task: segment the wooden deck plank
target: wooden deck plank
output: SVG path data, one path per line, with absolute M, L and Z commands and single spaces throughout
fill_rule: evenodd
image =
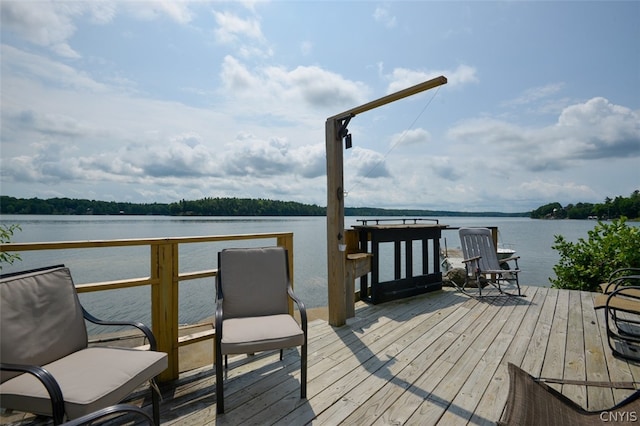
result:
M 357 304 L 356 315 L 344 327 L 334 328 L 321 319 L 309 324 L 309 368 L 307 400 L 299 399 L 300 348 L 287 350 L 281 362 L 276 352 L 230 357 L 230 368 L 225 371 L 225 415 L 216 415 L 215 370 L 210 366 L 184 373 L 174 382 L 162 384 L 161 420 L 163 425 L 309 424 L 326 425 L 350 424 L 382 425 L 394 424 L 491 425 L 501 417 L 508 394 L 508 362 L 514 363 L 535 376 L 598 381 L 640 381 L 640 364 L 615 358 L 607 344 L 603 310 L 594 310 L 592 293 L 523 286 L 524 297 L 491 297 L 479 300 L 449 289 L 412 298 L 377 305 Z M 606 408 L 622 400 L 633 391 L 570 385 L 562 385 L 562 392 L 587 409 Z M 42 419 L 25 416 L 21 421 L 3 413 L 2 425 L 45 425 Z M 148 390 L 141 390 L 131 400 L 150 406 Z
M 586 380 L 586 373 L 584 351 L 585 344 L 583 308 L 582 301 L 581 292 L 577 291 L 567 291 L 569 298 L 569 309 L 567 322 L 566 351 L 564 366 L 564 378 L 572 380 Z M 587 407 L 586 388 L 583 386 L 571 385 L 562 385 L 561 392 L 579 405 Z
M 589 295 L 582 296 L 583 306 L 583 312 L 585 332 L 585 362 L 587 374 L 587 380 L 592 381 L 607 381 L 609 378 L 606 353 L 610 353 L 608 346 L 604 343 L 600 333 L 605 332 L 604 337 L 606 340 L 606 333 L 603 325 L 599 322 L 603 317 L 603 311 L 599 310 L 597 315 L 595 309 L 588 309 L 589 306 L 593 307 L 593 298 Z M 587 406 L 592 409 L 597 409 L 601 407 L 605 407 L 612 406 L 614 402 L 613 393 L 610 389 L 595 387 L 587 387 Z
M 507 303 L 500 310 L 494 321 L 495 326 L 499 329 L 498 333 L 484 352 L 476 367 L 452 402 L 452 407 L 462 407 L 465 413 L 470 413 L 470 416 L 462 416 L 460 412 L 448 410 L 439 422 L 445 424 L 465 424 L 473 419 L 473 423 L 489 420 L 482 417 L 482 411 L 477 409 L 487 390 L 497 369 L 502 361 L 503 356 L 506 352 L 515 335 L 514 326 L 520 324 L 527 310 L 525 309 L 527 302 L 519 298 L 507 299 Z M 491 394 L 490 398 L 496 396 Z
M 432 424 L 442 421 L 443 424 L 449 424 L 458 418 L 467 419 L 473 415 L 473 411 L 463 406 L 456 404 L 455 400 L 462 387 L 470 378 L 475 370 L 483 366 L 478 364 L 488 345 L 495 339 L 501 328 L 500 321 L 495 321 L 495 317 L 505 308 L 504 303 L 509 299 L 502 295 L 499 299 L 490 300 L 482 318 L 475 321 L 473 325 L 466 330 L 457 341 L 464 344 L 464 351 L 459 354 L 453 353 L 449 355 L 448 360 L 453 366 L 447 374 L 434 390 L 433 395 L 426 399 L 409 419 L 409 423 L 418 424 Z M 442 418 L 445 412 L 453 413 L 446 420 Z
M 558 294 L 558 290 L 548 289 L 544 302 L 541 308 L 533 334 L 531 336 L 524 359 L 521 366 L 524 370 L 539 378 L 542 368 L 553 321 L 553 316 L 555 312 Z
M 333 414 L 336 403 L 328 410 L 318 417 L 319 424 L 336 424 L 336 420 L 346 420 L 346 424 L 371 424 L 410 387 L 414 379 L 422 373 L 425 365 L 432 361 L 432 351 L 435 345 L 441 345 L 446 342 L 446 346 L 441 346 L 439 350 L 443 350 L 452 341 L 442 338 L 449 329 L 463 318 L 466 312 L 461 309 L 457 309 L 445 318 L 431 318 L 417 329 L 421 335 L 410 345 L 396 357 L 395 362 L 389 367 L 391 376 L 387 378 L 377 375 L 372 376 L 366 380 L 376 383 L 374 385 L 370 383 L 364 384 L 366 389 L 376 389 L 376 392 L 361 392 L 360 389 L 354 389 L 340 401 L 347 400 L 357 405 L 349 412 L 342 412 L 340 416 Z
M 539 309 L 546 294 L 546 289 L 534 287 L 526 287 L 522 291 L 526 298 L 520 299 L 519 305 L 514 309 L 514 313 L 503 329 L 502 333 L 510 337 L 509 345 L 502 357 L 501 362 L 493 374 L 481 400 L 470 422 L 474 424 L 486 425 L 495 423 L 492 419 L 498 419 L 501 415 L 508 395 L 503 390 L 508 387 L 509 381 L 506 363 L 513 362 L 519 365 L 524 357 L 526 346 L 534 330 L 535 320 L 538 316 Z
M 557 291 L 557 296 L 547 347 L 544 356 L 544 362 L 540 374 L 541 377 L 564 378 L 564 369 L 567 338 L 568 315 L 569 309 L 569 291 Z M 563 388 L 561 384 L 550 384 L 551 387 L 559 391 Z
M 333 367 L 323 375 L 314 388 L 318 391 L 309 398 L 309 402 L 316 416 L 318 416 L 337 401 L 341 401 L 349 391 L 373 374 L 389 374 L 383 368 L 388 360 L 385 352 L 388 347 L 405 334 L 410 332 L 414 327 L 414 322 L 409 319 L 416 317 L 416 311 L 398 317 L 379 335 L 373 335 L 365 333 L 358 337 L 361 341 L 362 345 L 355 345 L 348 349 L 354 353 L 340 364 Z M 429 315 L 444 316 L 443 305 L 440 305 L 435 297 L 422 297 L 423 301 Z M 308 419 L 298 413 L 292 413 L 283 420 L 290 424 L 302 424 L 312 419 Z M 453 298 L 449 299 L 452 304 L 456 299 L 461 300 L 457 294 L 453 294 Z M 412 333 L 410 338 L 414 338 Z

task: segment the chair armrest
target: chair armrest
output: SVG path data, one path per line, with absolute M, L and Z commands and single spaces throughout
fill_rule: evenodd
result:
M 626 283 L 636 282 L 640 285 L 640 275 L 631 275 L 627 276 L 620 276 L 600 286 L 604 294 L 608 294 L 620 288 L 627 287 Z M 633 268 L 625 268 L 626 270 L 631 269 L 635 269 Z
M 609 310 L 617 311 L 617 310 L 634 314 L 640 315 L 640 287 L 636 286 L 624 286 L 608 294 L 601 294 L 597 295 L 594 301 L 594 309 L 605 308 L 605 316 L 608 316 Z
M 154 351 L 157 350 L 157 345 L 156 340 L 151 330 L 145 325 L 139 322 L 127 321 L 107 321 L 99 319 L 95 317 L 86 311 L 83 306 L 83 315 L 85 319 L 91 322 L 99 325 L 114 326 L 131 326 L 137 328 L 144 333 L 150 344 L 150 349 Z
M 0 370 L 27 373 L 32 375 L 41 382 L 47 391 L 51 400 L 52 414 L 54 420 L 54 424 L 60 424 L 63 420 L 65 411 L 62 391 L 52 374 L 40 366 L 16 364 L 0 363 Z
M 617 276 L 624 272 L 625 277 L 626 276 L 630 275 L 629 272 L 633 273 L 632 275 L 640 274 L 640 268 L 634 267 L 626 267 L 624 268 L 620 268 L 612 272 L 609 277 L 607 281 L 608 282 L 612 282 L 616 277 Z
M 288 294 L 291 299 L 298 305 L 298 307 L 300 314 L 303 331 L 304 331 L 306 335 L 307 328 L 307 318 L 306 309 L 304 304 L 295 294 L 292 287 L 288 285 Z
M 223 320 L 223 298 L 221 297 L 216 299 L 215 320 L 215 332 L 216 338 L 221 338 L 222 334 Z
M 141 417 L 141 420 L 151 425 L 154 425 L 153 419 L 142 409 L 133 405 L 121 404 L 110 406 L 94 412 L 72 420 L 63 424 L 63 426 L 78 426 L 90 424 L 93 424 L 94 421 L 104 417 L 113 415 L 120 416 L 128 413 L 132 413 Z
M 506 264 L 509 269 L 509 262 L 513 262 L 514 266 L 515 264 L 515 269 L 511 271 L 517 273 L 519 270 L 518 260 L 521 256 L 512 256 L 504 259 L 498 259 L 500 265 Z

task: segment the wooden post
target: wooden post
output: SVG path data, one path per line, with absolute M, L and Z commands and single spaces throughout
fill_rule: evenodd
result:
M 342 139 L 338 134 L 338 130 L 341 124 L 341 119 L 329 118 L 326 122 L 327 185 L 327 255 L 328 277 L 328 314 L 329 324 L 333 326 L 343 326 L 346 322 L 346 288 L 345 284 L 346 276 L 345 268 L 346 264 L 346 243 L 344 225 L 344 205 L 343 156 Z
M 327 256 L 328 278 L 328 308 L 329 324 L 333 326 L 341 326 L 346 323 L 347 309 L 347 282 L 349 278 L 346 269 L 346 260 L 344 218 L 344 183 L 342 136 L 339 131 L 343 123 L 356 115 L 418 93 L 447 83 L 446 77 L 440 76 L 435 78 L 356 107 L 327 119 L 325 125 L 327 173 Z
M 158 345 L 158 350 L 168 354 L 168 368 L 158 376 L 160 382 L 168 381 L 177 379 L 179 375 L 178 330 L 178 247 L 176 243 L 165 243 L 151 246 L 151 272 L 152 278 L 159 278 L 159 284 L 153 285 L 151 290 L 152 294 L 152 329 Z

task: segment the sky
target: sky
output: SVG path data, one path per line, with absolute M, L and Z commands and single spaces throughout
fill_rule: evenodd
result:
M 58 1 L 0 0 L 1 31 L 0 194 L 23 198 L 63 197 L 139 203 L 167 203 L 211 197 L 265 198 L 327 206 L 325 122 L 331 116 L 440 75 L 447 76 L 448 84 L 355 116 L 348 125 L 354 146 L 344 152 L 345 206 L 354 207 L 409 208 L 438 210 L 526 212 L 548 203 L 604 202 L 607 197 L 628 196 L 640 186 L 640 2 L 404 1 Z

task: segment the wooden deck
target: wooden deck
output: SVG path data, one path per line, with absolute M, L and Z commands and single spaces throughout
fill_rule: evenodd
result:
M 169 389 L 165 386 L 162 416 L 163 424 L 308 424 L 490 424 L 494 424 L 500 417 L 506 401 L 508 389 L 507 362 L 513 362 L 535 376 L 602 381 L 640 381 L 640 366 L 613 357 L 604 337 L 603 312 L 593 310 L 593 293 L 533 287 L 526 287 L 524 298 L 499 296 L 476 300 L 455 291 L 449 290 L 374 306 L 361 304 L 356 309 L 356 315 L 345 327 L 334 328 L 319 319 L 309 325 L 309 375 L 307 400 L 299 400 L 299 351 L 287 351 L 283 362 L 278 361 L 277 354 L 261 354 L 251 357 L 241 356 L 231 360 L 225 383 L 226 414 L 219 416 L 215 414 L 215 375 L 212 368 L 205 368 L 186 373 Z M 588 409 L 607 408 L 633 391 L 613 391 L 603 388 L 564 385 L 560 391 Z
M 211 366 L 181 374 L 179 380 L 161 385 L 163 396 L 161 417 L 163 425 L 246 424 L 320 425 L 355 424 L 371 425 L 402 424 L 493 424 L 501 417 L 508 391 L 507 362 L 515 363 L 535 376 L 600 381 L 640 381 L 640 366 L 613 357 L 605 339 L 603 312 L 593 310 L 593 293 L 525 286 L 523 298 L 499 296 L 477 300 L 450 289 L 379 305 L 358 304 L 355 317 L 344 327 L 334 328 L 321 319 L 309 323 L 308 399 L 299 400 L 299 350 L 286 350 L 281 363 L 276 352 L 230 358 L 225 387 L 226 414 L 216 416 L 215 373 Z M 633 391 L 570 385 L 554 385 L 563 393 L 587 409 L 609 408 Z

